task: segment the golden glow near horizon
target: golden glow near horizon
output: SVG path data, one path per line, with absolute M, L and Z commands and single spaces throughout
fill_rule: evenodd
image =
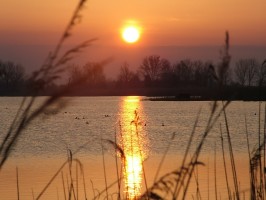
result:
M 146 45 L 190 45 L 211 44 L 220 45 L 224 37 L 224 32 L 228 30 L 234 44 L 253 44 L 266 45 L 265 35 L 266 33 L 265 19 L 265 0 L 252 1 L 232 0 L 217 1 L 203 0 L 199 4 L 193 1 L 177 1 L 171 0 L 162 2 L 158 0 L 153 1 L 134 1 L 130 3 L 123 1 L 88 1 L 86 7 L 81 13 L 82 19 L 73 32 L 73 36 L 78 35 L 74 42 L 80 42 L 87 39 L 97 37 L 102 44 L 108 43 L 116 46 L 120 41 L 121 35 L 116 33 L 121 26 L 138 25 L 138 23 L 128 23 L 128 21 L 142 22 L 140 28 L 145 28 L 145 40 L 143 36 L 141 41 Z M 9 1 L 2 1 L 0 6 L 1 32 L 0 43 L 11 44 L 32 44 L 36 43 L 46 44 L 49 42 L 54 43 L 66 25 L 78 2 L 74 1 L 52 0 L 41 1 L 27 0 L 11 0 Z
M 141 121 L 143 116 L 140 102 L 139 97 L 133 97 L 129 96 L 131 97 L 126 97 L 121 105 L 121 111 L 120 109 L 121 119 L 121 135 L 120 142 L 124 152 L 125 156 L 124 164 L 125 190 L 127 199 L 134 199 L 140 195 L 141 190 L 143 170 L 142 169 L 142 161 L 146 158 L 147 154 L 145 147 L 147 143 Z

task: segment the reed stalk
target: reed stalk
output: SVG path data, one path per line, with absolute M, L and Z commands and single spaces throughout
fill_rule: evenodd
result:
M 224 146 L 224 142 L 222 128 L 221 124 L 220 125 L 221 144 L 222 150 L 223 160 L 224 170 L 225 174 L 226 184 L 228 196 L 228 199 L 231 200 L 232 198 L 230 189 L 229 185 L 228 176 L 227 169 L 226 165 L 227 167 L 225 156 Z
M 61 173 L 65 166 L 69 165 L 69 160 L 66 160 L 59 168 L 56 172 L 48 182 L 38 195 L 37 194 L 36 200 L 40 199 L 49 187 L 53 181 L 57 178 L 60 173 Z M 78 159 L 74 158 L 73 157 L 72 162 L 77 162 L 79 165 L 81 171 L 83 172 L 83 169 L 82 164 Z M 71 185 L 71 179 L 70 182 L 69 184 L 67 179 L 67 185 Z M 69 193 L 71 192 L 69 189 Z
M 191 165 L 189 165 L 188 172 L 188 173 L 184 175 L 187 175 L 187 179 L 185 185 L 183 194 L 183 198 L 182 199 L 184 200 L 186 196 L 187 191 L 189 186 L 192 173 L 194 171 L 195 165 L 198 161 L 199 156 L 201 152 L 203 145 L 211 129 L 215 123 L 218 118 L 219 115 L 218 114 L 215 118 L 214 115 L 215 111 L 216 113 L 217 106 L 217 102 L 214 102 L 211 111 L 211 115 L 210 113 L 209 119 L 207 124 L 206 129 L 194 154 L 191 160 Z M 226 107 L 224 106 L 224 104 L 222 108 Z M 221 109 L 220 113 L 222 111 Z M 186 178 L 186 176 L 183 177 Z
M 210 198 L 210 182 L 209 171 L 209 167 L 210 163 L 209 160 L 209 156 L 208 157 L 207 173 L 207 193 L 208 191 L 207 195 L 207 199 L 209 200 Z
M 79 185 L 78 182 L 79 184 L 78 170 L 78 165 L 76 162 L 76 190 L 77 200 L 79 199 Z
M 101 147 L 102 155 L 103 169 L 104 174 L 105 186 L 106 197 L 107 199 L 108 200 L 108 195 L 109 197 L 108 192 L 108 188 L 107 190 L 108 186 L 107 181 L 106 166 L 105 161 L 104 150 L 102 140 L 103 140 L 101 137 Z
M 201 200 L 202 199 L 200 190 L 199 185 L 199 177 L 198 170 L 198 166 L 196 166 L 195 169 L 194 174 L 196 185 L 196 198 L 197 200 Z
M 117 180 L 120 180 L 119 173 L 118 162 L 117 153 L 117 149 L 114 148 L 115 152 L 115 158 L 116 170 Z M 121 189 L 121 185 L 120 181 L 117 182 L 118 188 L 118 200 L 122 199 L 121 198 L 121 193 L 120 195 Z M 115 144 L 117 144 L 117 134 L 115 130 L 115 135 L 114 140 L 115 138 Z
M 263 182 L 262 165 L 261 156 L 260 154 L 259 159 L 259 174 L 260 180 L 259 189 L 260 197 L 261 195 L 262 199 L 264 199 L 264 195 Z M 258 149 L 260 153 L 261 154 L 261 101 L 259 101 L 258 123 Z
M 59 192 L 57 187 L 56 186 L 57 196 L 57 200 L 59 200 Z
M 217 176 L 216 169 L 217 171 L 216 166 L 216 143 L 215 141 L 214 150 L 214 179 L 215 193 L 215 199 L 218 200 L 217 185 Z
M 158 166 L 158 168 L 155 175 L 154 179 L 154 183 L 156 182 L 160 171 L 163 164 L 165 160 L 167 154 L 169 150 L 173 140 L 174 140 L 175 136 L 175 133 L 173 133 L 171 138 L 164 153 L 160 162 Z
M 233 176 L 233 180 L 235 189 L 236 197 L 237 200 L 240 200 L 238 184 L 237 176 L 236 171 L 236 169 L 234 157 L 232 144 L 231 139 L 229 128 L 226 112 L 225 108 L 224 107 L 223 112 L 225 122 L 226 130 L 228 140 L 229 152 L 231 164 L 232 172 Z M 224 106 L 224 104 L 222 101 L 222 105 Z
M 266 165 L 265 167 L 266 163 L 266 147 L 265 149 L 266 145 L 266 104 L 265 102 L 264 109 L 264 129 L 263 133 L 264 131 L 263 137 L 264 135 L 263 142 L 263 151 L 264 149 L 263 154 L 263 169 L 264 185 L 264 193 L 265 195 L 263 196 L 266 196 Z
M 255 199 L 256 195 L 254 177 L 253 175 L 251 155 L 250 146 L 249 137 L 247 125 L 247 120 L 245 115 L 245 130 L 247 141 L 248 152 L 249 162 L 249 167 L 250 183 L 250 197 L 251 199 Z
M 93 195 L 94 199 L 93 197 L 94 200 L 96 199 L 95 191 L 93 183 L 92 179 L 91 181 L 90 179 L 92 188 Z
M 83 184 L 84 194 L 84 199 L 87 200 L 88 199 L 87 196 L 86 184 L 85 177 L 85 172 L 83 172 L 82 176 L 83 180 Z
M 66 193 L 69 195 L 71 191 L 70 184 L 69 185 L 68 175 L 66 175 L 67 189 L 68 192 Z M 69 199 L 69 198 L 68 197 L 68 199 Z
M 70 20 L 58 42 L 55 48 L 44 63 L 39 70 L 34 72 L 30 78 L 30 79 L 36 86 L 36 90 L 33 96 L 29 97 L 24 97 L 19 108 L 15 117 L 9 129 L 0 145 L 0 171 L 2 168 L 20 137 L 24 129 L 37 117 L 47 108 L 53 104 L 58 103 L 57 108 L 58 110 L 62 108 L 62 103 L 60 106 L 60 98 L 65 95 L 70 91 L 77 86 L 82 84 L 86 81 L 88 77 L 83 77 L 78 80 L 67 87 L 55 93 L 46 100 L 43 104 L 39 106 L 35 109 L 33 107 L 36 101 L 36 95 L 48 84 L 60 78 L 62 74 L 66 69 L 65 65 L 72 59 L 74 55 L 91 44 L 95 39 L 89 40 L 82 43 L 78 45 L 63 52 L 62 48 L 66 40 L 70 37 L 72 30 L 76 24 L 80 22 L 82 16 L 80 13 L 84 7 L 86 0 L 80 0 Z M 41 82 L 43 84 L 36 84 Z M 60 53 L 62 56 L 60 57 Z
M 191 145 L 192 141 L 193 141 L 194 135 L 196 131 L 196 129 L 198 122 L 201 111 L 201 109 L 200 109 L 197 114 L 196 119 L 193 126 L 188 143 L 186 147 L 185 153 L 182 161 L 181 167 L 182 169 L 185 165 L 187 158 Z M 180 191 L 180 184 L 184 185 L 183 184 L 183 181 L 180 177 L 180 181 L 179 179 L 175 186 L 174 193 L 174 199 L 176 199 Z
M 91 200 L 95 200 L 98 199 L 105 193 L 107 192 L 105 191 L 111 188 L 117 184 L 117 181 L 121 181 L 122 180 L 118 180 L 116 181 L 115 181 L 107 186 L 108 187 L 102 190 L 103 191 L 98 191 L 98 192 L 97 196 L 95 193 L 96 189 L 94 189 L 93 184 L 92 180 L 91 182 L 92 184 L 92 188 L 94 193 L 94 198 Z M 106 197 L 103 198 L 106 199 Z
M 33 189 L 31 189 L 32 195 L 33 200 L 35 200 L 35 198 Z
M 61 170 L 61 176 L 63 188 L 64 198 L 64 200 L 67 200 L 66 195 L 65 183 L 64 178 L 63 172 Z
M 119 136 L 121 145 L 121 149 L 123 153 L 122 155 L 124 155 L 124 159 L 122 161 L 121 166 L 122 164 L 121 169 L 121 173 L 120 171 L 121 177 L 120 175 L 121 179 L 118 180 L 123 180 L 122 179 L 123 173 L 123 168 L 125 164 L 126 161 L 124 151 L 125 147 L 124 142 L 125 142 L 123 136 L 122 138 L 123 131 L 122 133 L 122 128 L 121 121 L 119 121 Z M 119 184 L 121 187 L 121 181 L 119 181 L 118 185 Z
M 18 167 L 16 167 L 16 177 L 17 183 L 16 181 L 17 185 L 17 199 L 20 200 L 20 195 L 19 184 L 19 180 Z
M 135 117 L 134 121 L 135 129 L 135 133 L 137 137 L 137 144 L 139 147 L 139 154 L 141 159 L 141 163 L 143 174 L 145 186 L 146 190 L 148 190 L 148 186 L 147 181 L 146 174 L 144 166 L 144 160 L 141 146 L 139 136 L 139 132 L 138 125 L 140 124 L 139 117 L 137 110 L 135 110 Z M 148 200 L 150 199 L 148 194 L 147 196 L 146 196 Z
M 195 151 L 191 158 L 189 163 L 182 165 L 177 169 L 167 173 L 159 178 L 159 180 L 152 185 L 140 198 L 145 198 L 147 194 L 152 198 L 165 199 L 160 193 L 165 193 L 165 195 L 170 195 L 172 199 L 178 199 L 178 196 L 181 195 L 181 191 L 183 188 L 181 199 L 185 199 L 189 185 L 191 181 L 190 180 L 197 165 L 203 165 L 205 164 L 197 160 L 199 156 L 206 138 L 212 129 L 214 125 L 217 121 L 224 108 L 226 108 L 230 103 L 230 101 L 227 101 L 220 110 L 217 110 L 217 101 L 213 104 L 207 125 L 199 143 L 197 146 Z M 194 134 L 193 130 L 191 134 Z M 189 140 L 189 145 L 191 142 Z M 187 145 L 187 149 L 189 148 Z
M 116 169 L 117 178 L 118 190 L 118 197 L 120 200 L 121 196 L 120 192 L 121 188 L 121 179 L 120 177 L 122 177 L 122 168 L 121 166 L 120 176 L 119 175 L 118 158 L 117 160 L 118 153 L 120 156 L 123 164 L 125 161 L 126 157 L 124 151 L 120 145 L 119 145 L 115 142 L 111 141 L 113 140 L 106 139 L 105 141 L 112 145 L 114 147 L 115 153 Z M 116 137 L 115 140 L 116 142 Z
M 73 157 L 72 152 L 69 148 L 68 151 L 68 166 L 70 181 L 70 186 L 69 195 L 69 199 L 71 199 L 72 195 L 73 192 L 73 196 L 75 200 L 77 199 L 76 194 L 74 189 L 73 176 L 72 169 Z

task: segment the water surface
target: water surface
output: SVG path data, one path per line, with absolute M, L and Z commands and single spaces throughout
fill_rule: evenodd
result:
M 0 173 L 0 196 L 10 199 L 16 199 L 16 166 L 18 167 L 21 196 L 26 199 L 35 198 L 63 162 L 67 159 L 67 149 L 71 150 L 74 154 L 84 165 L 85 180 L 87 187 L 83 188 L 81 176 L 75 178 L 80 181 L 79 190 L 80 196 L 84 195 L 84 189 L 88 194 L 90 200 L 94 196 L 93 191 L 99 191 L 105 187 L 104 170 L 104 165 L 109 185 L 120 175 L 120 171 L 124 172 L 125 180 L 122 187 L 124 197 L 132 198 L 145 190 L 146 186 L 153 183 L 157 168 L 164 153 L 170 145 L 166 158 L 159 175 L 179 167 L 197 116 L 200 120 L 196 126 L 196 133 L 191 148 L 191 154 L 200 140 L 207 124 L 212 102 L 189 102 L 175 101 L 171 102 L 149 101 L 143 101 L 144 97 L 76 97 L 63 99 L 66 106 L 57 112 L 49 108 L 36 119 L 32 123 L 23 133 L 14 149 L 10 158 Z M 258 143 L 258 131 L 259 102 L 244 102 L 240 101 L 231 103 L 227 109 L 228 122 L 239 173 L 248 175 L 247 145 L 245 125 L 245 116 L 247 119 L 247 125 L 251 148 Z M 223 196 L 225 189 L 224 171 L 222 163 L 220 126 L 226 140 L 224 118 L 222 114 L 206 140 L 200 159 L 205 163 L 205 167 L 199 167 L 199 178 L 201 182 L 202 197 L 213 196 L 213 184 L 214 149 L 216 145 L 218 183 L 221 196 Z M 0 104 L 0 138 L 4 137 L 16 113 L 22 98 L 18 97 L 0 97 Z M 57 178 L 42 199 L 64 199 L 61 178 Z M 109 141 L 117 142 L 123 149 L 127 160 L 123 160 L 120 155 L 118 165 L 115 158 L 117 152 Z M 241 189 L 245 190 L 248 186 L 248 180 L 241 176 Z M 147 183 L 144 183 L 143 167 L 145 171 Z M 195 195 L 195 191 L 191 185 L 191 194 Z M 38 101 L 43 101 L 46 97 L 41 97 Z M 228 152 L 227 143 L 224 150 Z M 105 159 L 105 165 L 103 162 L 103 154 Z M 174 132 L 175 138 L 171 139 Z M 117 191 L 117 186 L 112 190 Z M 263 127 L 263 119 L 260 126 Z

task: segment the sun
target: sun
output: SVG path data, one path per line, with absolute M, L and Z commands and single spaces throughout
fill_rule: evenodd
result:
M 134 43 L 138 41 L 140 37 L 140 31 L 137 27 L 133 26 L 129 26 L 125 27 L 122 31 L 122 38 L 123 38 L 125 42 L 130 43 Z

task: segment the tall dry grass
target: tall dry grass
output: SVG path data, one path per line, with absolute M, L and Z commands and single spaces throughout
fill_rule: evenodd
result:
M 8 132 L 5 134 L 4 138 L 1 142 L 0 147 L 0 170 L 1 170 L 9 156 L 24 130 L 29 126 L 31 122 L 47 109 L 52 106 L 55 111 L 62 109 L 65 105 L 63 101 L 61 101 L 61 97 L 65 95 L 73 89 L 78 86 L 82 85 L 86 81 L 87 77 L 84 76 L 53 94 L 48 98 L 42 104 L 35 107 L 37 96 L 47 85 L 61 78 L 63 73 L 67 70 L 68 66 L 67 67 L 68 62 L 74 58 L 76 54 L 81 52 L 85 48 L 89 46 L 96 39 L 91 39 L 83 42 L 71 48 L 64 51 L 63 47 L 65 43 L 69 38 L 72 34 L 72 32 L 76 25 L 81 21 L 82 17 L 81 12 L 85 5 L 86 0 L 80 0 L 71 18 L 58 42 L 55 48 L 48 56 L 46 60 L 40 68 L 31 75 L 30 80 L 34 86 L 34 92 L 33 96 L 28 97 L 24 97 L 10 127 Z

